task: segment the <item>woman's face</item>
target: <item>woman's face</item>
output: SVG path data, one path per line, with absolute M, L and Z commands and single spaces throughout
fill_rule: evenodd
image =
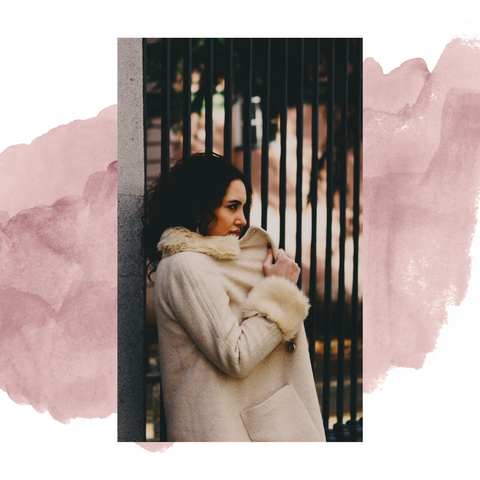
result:
M 246 189 L 242 181 L 237 179 L 231 182 L 223 199 L 221 206 L 213 211 L 219 221 L 209 230 L 209 235 L 214 236 L 222 236 L 233 235 L 239 237 L 241 233 L 241 229 L 247 224 L 244 214 L 243 208 L 247 200 Z

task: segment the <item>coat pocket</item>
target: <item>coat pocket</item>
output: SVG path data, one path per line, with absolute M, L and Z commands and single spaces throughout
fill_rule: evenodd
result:
M 262 403 L 250 409 L 241 412 L 241 416 L 246 429 L 250 437 L 253 442 L 311 442 L 323 441 L 303 404 L 292 386 L 287 384 Z

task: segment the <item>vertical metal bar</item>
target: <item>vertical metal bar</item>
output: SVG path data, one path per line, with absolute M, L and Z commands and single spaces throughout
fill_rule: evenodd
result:
M 162 72 L 161 76 L 162 86 L 161 128 L 161 175 L 165 176 L 169 174 L 170 164 L 170 39 L 164 38 L 162 42 L 161 50 Z M 166 440 L 166 424 L 164 412 L 163 395 L 163 391 L 161 388 L 160 417 L 160 435 L 162 440 Z
M 205 57 L 206 55 L 205 64 L 206 81 L 205 94 L 205 132 L 206 136 L 205 143 L 205 149 L 206 153 L 212 153 L 213 149 L 213 38 L 207 38 L 205 45 Z
M 144 436 L 146 440 L 147 408 L 147 374 L 149 366 L 148 364 L 149 360 L 147 336 L 146 314 L 147 310 L 147 269 L 146 262 L 144 259 L 142 267 L 143 273 L 142 277 L 143 283 L 143 296 L 143 309 L 144 313 L 143 326 L 143 346 L 144 368 L 144 399 L 143 404 L 145 428 L 144 432 Z M 147 97 L 147 39 L 142 37 L 142 66 L 143 70 L 142 74 L 143 78 L 142 82 L 143 86 L 142 90 L 143 96 L 143 159 L 144 157 L 143 186 L 144 192 L 146 192 L 147 184 L 147 103 L 146 105 Z M 144 207 L 143 213 L 145 213 L 145 205 Z
M 324 294 L 324 346 L 323 379 L 322 406 L 324 425 L 327 435 L 327 441 L 334 441 L 333 432 L 328 427 L 330 412 L 331 352 L 331 316 L 332 278 L 332 235 L 333 187 L 334 143 L 334 128 L 335 106 L 334 98 L 335 92 L 335 39 L 327 40 L 327 69 L 328 73 L 327 96 L 327 133 L 326 178 L 326 240 Z
M 263 80 L 264 84 L 263 85 L 262 112 L 262 150 L 261 173 L 261 202 L 262 206 L 261 221 L 261 225 L 263 229 L 267 229 L 268 195 L 269 153 L 269 141 L 270 119 L 270 63 L 271 39 L 267 38 L 265 42 L 265 68 Z
M 318 127 L 319 105 L 319 39 L 314 39 L 314 56 L 312 64 L 313 71 L 312 78 L 312 146 L 310 195 L 311 199 L 312 219 L 310 262 L 310 284 L 309 289 L 311 306 L 307 326 L 308 330 L 310 359 L 313 371 L 315 372 L 315 328 L 317 312 L 316 304 L 317 288 L 317 213 L 318 191 Z
M 170 159 L 169 158 L 170 143 L 169 134 L 169 127 L 165 133 L 164 124 L 170 125 L 170 97 L 169 93 L 170 85 L 170 50 L 169 39 L 162 39 L 162 96 L 165 95 L 162 100 L 161 160 L 161 175 L 168 175 Z M 184 102 L 183 125 L 183 156 L 190 156 L 191 144 L 191 99 L 188 94 L 188 101 L 186 100 L 187 94 L 191 89 L 191 62 L 189 62 L 190 55 L 188 54 L 188 50 L 191 45 L 190 39 L 186 39 L 186 43 L 184 53 L 184 69 L 183 76 Z M 160 379 L 160 442 L 167 442 L 167 429 L 162 385 Z M 168 45 L 163 45 L 164 41 L 168 41 Z
M 350 382 L 350 413 L 351 419 L 347 423 L 352 439 L 356 441 L 361 441 L 361 427 L 360 422 L 357 418 L 358 372 L 358 311 L 359 305 L 358 286 L 359 264 L 360 198 L 360 176 L 362 125 L 363 116 L 362 99 L 362 64 L 363 58 L 362 43 L 362 39 L 355 39 L 357 57 L 354 72 L 355 105 L 354 146 L 354 197 L 353 238 L 354 247 L 353 264 L 353 268 L 351 329 L 351 349 Z
M 247 178 L 251 179 L 251 108 L 252 86 L 252 39 L 246 39 L 245 62 L 246 66 L 245 71 L 245 92 L 243 118 L 243 171 Z
M 118 442 L 133 442 L 145 441 L 146 424 L 145 323 L 145 266 L 143 262 L 142 275 L 138 275 L 138 267 L 141 260 L 140 253 L 140 233 L 142 226 L 141 217 L 145 186 L 146 137 L 145 126 L 145 90 L 146 80 L 145 55 L 146 43 L 144 39 L 118 39 L 118 219 L 118 357 Z
M 147 279 L 146 274 L 147 272 L 146 263 L 144 259 L 143 264 L 143 272 L 142 279 L 143 283 L 142 288 L 143 310 L 144 314 L 142 324 L 143 322 L 143 351 L 144 377 L 142 382 L 144 390 L 143 401 L 143 414 L 145 426 L 142 436 L 146 439 L 147 402 L 147 384 L 146 379 L 148 367 L 148 355 L 146 318 L 147 304 L 146 294 L 147 290 Z M 143 70 L 142 74 L 143 78 L 142 82 L 143 86 L 142 90 L 143 96 L 143 161 L 144 166 L 143 177 L 143 184 L 144 192 L 146 191 L 147 181 L 147 111 L 146 107 L 147 91 L 147 39 L 142 37 L 142 66 Z
M 145 399 L 144 403 L 145 419 L 145 440 L 146 438 L 147 407 L 148 387 L 149 357 L 148 352 L 148 347 L 146 323 L 147 284 L 147 280 L 146 273 L 147 273 L 146 262 L 143 260 L 142 270 L 144 310 L 145 312 L 145 324 L 143 336 L 144 364 Z M 147 75 L 147 38 L 142 38 L 143 64 L 144 79 L 143 84 L 143 95 L 144 117 L 143 121 L 144 139 L 144 169 L 143 188 L 145 193 L 147 186 L 147 136 L 148 132 L 147 127 Z M 163 400 L 160 395 L 160 410 L 161 412 Z M 145 206 L 142 214 L 146 213 Z
M 225 75 L 224 102 L 225 119 L 224 126 L 224 158 L 231 163 L 232 159 L 232 108 L 233 86 L 233 39 L 229 37 L 226 41 L 226 52 Z
M 162 54 L 162 96 L 161 119 L 161 175 L 168 175 L 170 162 L 170 39 L 166 38 L 161 39 L 162 44 L 161 48 Z
M 295 259 L 297 264 L 302 267 L 302 225 L 303 195 L 302 187 L 303 179 L 303 81 L 304 59 L 304 39 L 299 39 L 298 63 L 297 68 L 298 80 L 297 91 L 296 120 L 297 161 L 296 190 L 296 252 Z M 300 289 L 302 285 L 302 273 L 300 272 L 298 283 Z
M 191 153 L 191 75 L 192 69 L 191 65 L 192 47 L 192 42 L 191 38 L 184 39 L 183 70 L 183 143 L 183 154 L 184 158 L 190 157 Z
M 349 71 L 348 39 L 342 39 L 341 76 L 342 93 L 341 102 L 341 113 L 340 136 L 339 153 L 340 175 L 340 223 L 339 256 L 338 299 L 338 344 L 337 367 L 337 401 L 336 405 L 337 415 L 337 422 L 334 426 L 334 430 L 337 440 L 344 441 L 348 441 L 350 436 L 347 427 L 343 425 L 344 403 L 344 353 L 345 331 L 345 258 L 346 222 L 346 201 L 347 179 L 348 130 L 347 126 L 348 104 L 348 69 Z
M 281 146 L 280 162 L 279 183 L 279 207 L 280 223 L 279 248 L 285 249 L 286 212 L 286 171 L 287 137 L 287 123 L 288 105 L 287 101 L 288 89 L 287 81 L 288 67 L 288 39 L 284 39 L 283 87 L 283 97 L 280 108 L 280 124 Z

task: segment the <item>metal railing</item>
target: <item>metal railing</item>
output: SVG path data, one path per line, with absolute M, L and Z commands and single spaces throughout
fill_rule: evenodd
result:
M 154 39 L 144 42 L 144 78 L 146 93 L 146 132 L 155 132 L 155 125 L 169 126 L 161 129 L 160 141 L 153 139 L 146 144 L 160 154 L 147 154 L 147 183 L 156 167 L 167 173 L 172 158 L 178 154 L 188 155 L 200 142 L 192 130 L 192 113 L 202 119 L 204 132 L 203 150 L 221 152 L 230 162 L 239 163 L 260 191 L 262 228 L 267 229 L 272 210 L 268 200 L 277 195 L 269 186 L 272 161 L 278 174 L 278 235 L 280 248 L 285 248 L 287 233 L 287 165 L 296 164 L 295 193 L 295 259 L 301 265 L 304 225 L 311 224 L 309 279 L 299 279 L 298 286 L 308 288 L 311 308 L 305 324 L 312 367 L 316 381 L 328 441 L 362 441 L 361 390 L 361 298 L 359 290 L 361 219 L 362 68 L 362 39 Z M 319 265 L 317 258 L 319 203 L 322 194 L 325 222 L 325 261 Z M 254 103 L 260 102 L 262 119 L 261 144 L 252 145 Z M 296 112 L 296 156 L 289 155 L 287 141 L 293 134 L 287 130 L 289 113 Z M 214 119 L 214 96 L 219 91 L 223 98 L 223 124 L 218 129 L 218 121 Z M 145 382 L 150 385 L 160 382 L 160 375 L 145 362 Z M 233 128 L 242 121 L 242 146 L 237 146 L 232 138 Z M 155 440 L 167 441 L 163 409 L 160 414 L 160 435 L 155 435 Z M 311 158 L 306 158 L 304 139 L 311 126 Z M 304 164 L 310 167 L 309 192 L 303 191 Z M 351 291 L 345 288 L 346 262 L 352 271 Z M 304 105 L 311 109 L 311 120 L 304 126 Z M 234 113 L 236 102 L 242 103 L 243 119 Z M 275 138 L 280 147 L 279 155 L 273 155 L 271 145 Z M 353 247 L 353 256 L 347 258 L 345 245 L 348 240 Z M 326 125 L 326 136 L 319 138 L 319 122 Z M 319 266 L 324 274 L 323 288 L 318 288 Z M 305 196 L 311 211 L 311 218 L 305 218 Z M 337 423 L 331 428 L 331 414 L 334 409 Z M 334 272 L 338 279 L 335 298 L 333 280 Z M 338 231 L 338 245 L 333 244 L 335 227 Z M 345 410 L 349 411 L 350 420 L 344 422 Z M 349 403 L 344 396 L 349 387 Z M 223 152 L 217 150 L 221 139 Z M 338 266 L 331 261 L 338 256 Z M 252 150 L 256 160 L 252 162 Z

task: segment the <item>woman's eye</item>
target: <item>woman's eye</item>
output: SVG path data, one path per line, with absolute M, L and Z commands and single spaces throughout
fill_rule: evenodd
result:
M 236 205 L 230 205 L 228 208 L 232 210 L 236 210 Z

